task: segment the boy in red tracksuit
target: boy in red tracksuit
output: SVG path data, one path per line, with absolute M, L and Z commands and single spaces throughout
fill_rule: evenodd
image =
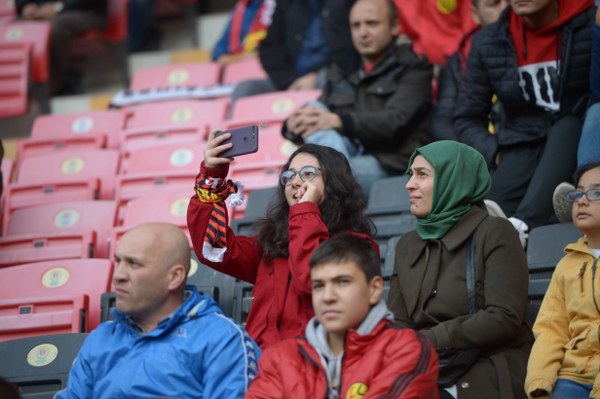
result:
M 343 233 L 326 240 L 314 253 L 309 263 L 312 288 L 312 299 L 315 315 L 309 322 L 304 336 L 283 341 L 266 349 L 259 362 L 259 372 L 244 398 L 360 398 L 365 399 L 374 397 L 427 399 L 438 398 L 438 358 L 430 343 L 416 331 L 393 325 L 393 316 L 382 299 L 383 287 L 379 257 L 371 242 L 355 235 Z

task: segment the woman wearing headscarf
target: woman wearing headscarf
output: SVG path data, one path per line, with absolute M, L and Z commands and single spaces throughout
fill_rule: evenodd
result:
M 453 141 L 439 141 L 417 149 L 409 161 L 410 178 L 406 186 L 410 199 L 411 211 L 417 218 L 417 230 L 402 236 L 396 248 L 396 260 L 391 280 L 388 305 L 398 323 L 420 331 L 434 344 L 440 356 L 440 377 L 441 397 L 470 398 L 517 398 L 526 397 L 523 387 L 527 362 L 533 339 L 527 316 L 528 269 L 525 255 L 514 227 L 505 219 L 488 216 L 483 200 L 490 188 L 490 178 L 485 161 L 481 154 L 469 146 Z

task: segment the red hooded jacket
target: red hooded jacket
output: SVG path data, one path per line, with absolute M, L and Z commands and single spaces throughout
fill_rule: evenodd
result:
M 369 335 L 360 336 L 353 329 L 347 333 L 342 361 L 340 398 L 368 399 L 373 398 L 436 399 L 439 394 L 437 382 L 438 374 L 438 361 L 437 354 L 428 340 L 414 330 L 398 327 L 387 320 L 382 320 Z M 326 372 L 317 352 L 304 337 L 284 341 L 265 350 L 259 361 L 259 372 L 245 396 L 247 398 L 325 398 L 328 390 Z

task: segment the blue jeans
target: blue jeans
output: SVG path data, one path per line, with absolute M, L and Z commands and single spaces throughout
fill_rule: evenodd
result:
M 580 168 L 586 164 L 600 162 L 600 103 L 596 103 L 588 109 L 585 119 L 579 143 L 577 158 L 577 167 Z
M 360 148 L 347 137 L 335 130 L 331 129 L 318 131 L 305 138 L 305 142 L 330 147 L 342 153 L 348 160 L 353 174 L 363 191 L 364 197 L 368 199 L 371 187 L 374 182 L 382 178 L 393 176 L 394 174 L 383 168 L 377 158 L 371 155 L 366 154 L 362 154 L 362 149 Z M 316 101 L 312 101 L 307 105 L 328 109 L 323 103 Z
M 592 388 L 592 384 L 584 384 L 569 380 L 565 379 L 558 379 L 552 393 L 552 399 L 588 399 Z

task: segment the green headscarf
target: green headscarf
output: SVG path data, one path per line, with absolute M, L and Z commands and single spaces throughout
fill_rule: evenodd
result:
M 483 201 L 491 186 L 491 179 L 483 156 L 470 146 L 454 141 L 438 141 L 416 149 L 410 159 L 408 173 L 416 156 L 420 154 L 434 167 L 434 180 L 432 204 L 432 210 L 426 217 L 417 219 L 417 232 L 421 239 L 441 239 L 460 218 L 468 212 L 473 204 L 477 205 L 484 210 L 487 210 Z

